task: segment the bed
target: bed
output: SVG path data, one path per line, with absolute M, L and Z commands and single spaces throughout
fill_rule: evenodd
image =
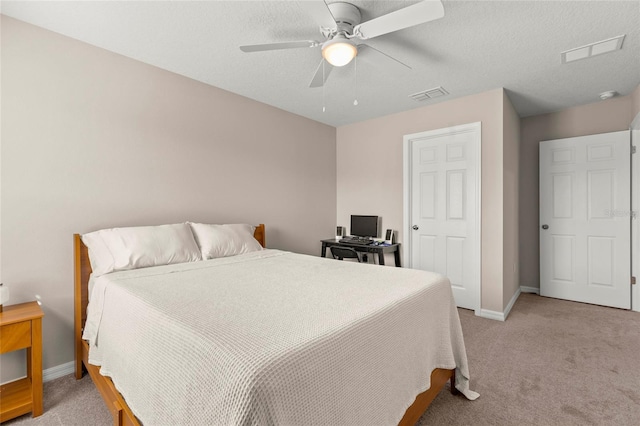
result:
M 87 322 L 91 268 L 88 251 L 78 233 L 74 235 L 76 379 L 80 379 L 86 368 L 111 413 L 116 425 L 163 424 L 414 424 L 449 380 L 452 393 L 459 390 L 470 400 L 478 396 L 469 389 L 467 360 L 459 322 L 448 281 L 444 277 L 418 271 L 389 268 L 331 260 L 268 249 L 226 258 L 111 273 L 95 280 L 93 305 Z M 420 321 L 415 312 L 424 312 L 424 305 L 438 314 L 437 328 Z M 425 345 L 401 340 L 402 330 L 407 330 L 412 341 L 420 341 L 422 334 L 430 337 L 424 355 L 410 345 Z M 254 238 L 265 248 L 265 227 L 255 226 Z M 367 277 L 366 285 L 356 283 L 350 276 Z M 399 278 L 391 292 L 383 282 Z M 413 283 L 427 278 L 432 282 L 425 286 Z M 93 328 L 95 333 L 87 341 L 82 338 Z M 384 405 L 393 398 L 398 399 L 390 409 Z M 127 341 L 125 336 L 135 332 L 136 339 Z M 330 315 L 313 316 L 314 309 Z M 183 298 L 193 286 L 196 294 Z M 390 335 L 377 339 L 388 327 Z M 274 303 L 287 309 L 273 309 Z M 209 284 L 216 277 L 215 289 Z M 284 275 L 293 279 L 274 279 Z M 327 295 L 338 294 L 336 301 Z M 392 301 L 379 301 L 388 296 Z

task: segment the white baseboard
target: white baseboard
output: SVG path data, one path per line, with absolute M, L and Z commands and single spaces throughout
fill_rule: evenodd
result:
M 505 321 L 505 316 L 503 312 L 494 311 L 486 309 L 480 309 L 479 314 L 478 316 L 489 319 L 501 321 Z
M 43 382 L 47 382 L 73 373 L 75 372 L 75 360 L 67 363 L 56 366 L 43 370 Z
M 519 287 L 514 294 L 503 312 L 494 311 L 485 309 L 481 309 L 478 315 L 479 316 L 484 318 L 496 320 L 504 322 L 508 316 L 513 306 L 520 295 L 522 291 Z
M 72 361 L 67 363 L 56 366 L 43 370 L 43 383 L 48 382 L 67 375 L 75 373 L 75 363 L 76 362 Z M 6 382 L 0 384 L 4 385 L 20 379 L 26 378 L 26 375 L 12 379 Z
M 522 293 L 525 293 L 540 294 L 540 289 L 537 287 L 520 286 L 520 289 Z
M 521 288 L 519 287 L 509 302 L 506 308 L 505 309 L 504 313 L 505 321 L 508 316 L 513 306 L 517 300 L 521 293 Z

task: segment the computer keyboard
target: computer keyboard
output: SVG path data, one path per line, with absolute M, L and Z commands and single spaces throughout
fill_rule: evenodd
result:
M 342 243 L 356 244 L 363 245 L 367 245 L 372 244 L 373 240 L 366 238 L 353 237 L 349 237 L 347 238 L 343 238 L 338 241 Z

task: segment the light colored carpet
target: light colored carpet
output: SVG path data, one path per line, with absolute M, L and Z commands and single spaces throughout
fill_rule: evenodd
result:
M 478 400 L 470 401 L 443 390 L 420 420 L 419 425 L 640 425 L 640 313 L 556 300 L 523 293 L 516 303 L 507 321 L 503 323 L 474 316 L 471 311 L 459 310 L 466 343 L 471 375 L 471 388 L 481 394 Z M 88 376 L 77 382 L 70 375 L 45 384 L 45 414 L 33 420 L 28 414 L 2 425 L 111 425 L 113 420 Z
M 547 298 L 529 294 L 521 294 L 505 323 L 476 317 L 469 311 L 459 310 L 469 359 L 472 389 L 480 393 L 480 398 L 472 402 L 442 391 L 421 419 L 421 425 L 640 425 L 640 313 Z
M 84 376 L 81 380 L 76 381 L 74 375 L 68 375 L 44 384 L 44 414 L 34 419 L 28 414 L 1 424 L 4 426 L 86 426 L 113 425 L 113 420 L 99 393 L 88 375 Z

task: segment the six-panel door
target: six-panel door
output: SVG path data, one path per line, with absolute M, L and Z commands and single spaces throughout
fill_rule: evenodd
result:
M 630 309 L 630 223 L 631 219 L 630 196 L 630 137 L 628 131 L 540 142 L 540 233 L 541 295 L 583 302 Z
M 457 306 L 472 309 L 479 309 L 480 280 L 479 197 L 479 175 L 480 123 L 427 132 L 408 136 L 410 155 L 410 176 L 411 181 L 410 220 L 411 267 L 441 273 L 449 278 Z

